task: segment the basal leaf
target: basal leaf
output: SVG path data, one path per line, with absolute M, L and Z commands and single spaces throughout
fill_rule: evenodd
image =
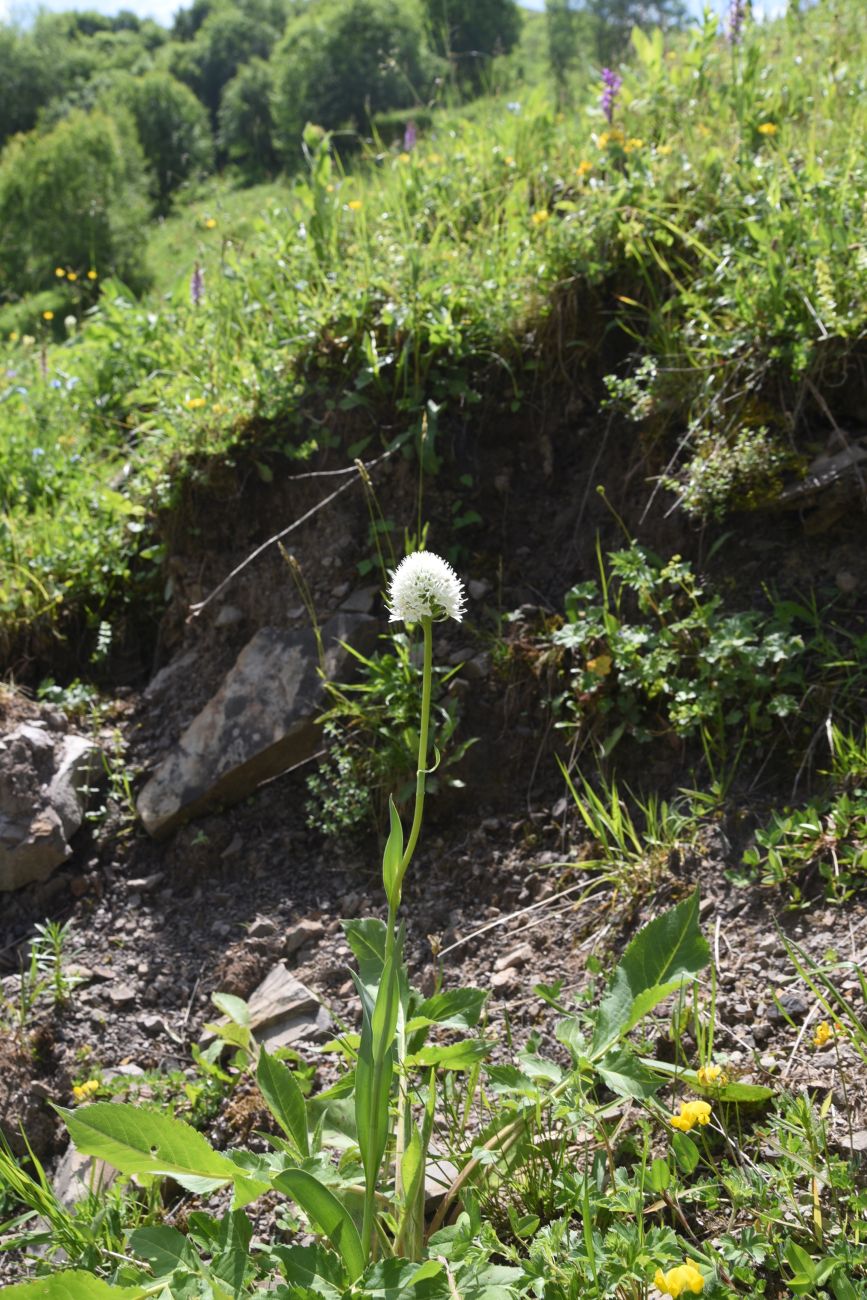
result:
M 139 1287 L 114 1287 L 91 1274 L 76 1270 L 55 1273 L 40 1279 L 3 1288 L 9 1300 L 138 1300 L 148 1294 L 153 1288 Z
M 201 1134 L 184 1122 L 161 1113 L 124 1103 L 96 1103 L 73 1110 L 57 1107 L 66 1124 L 73 1142 L 80 1152 L 101 1158 L 125 1174 L 145 1174 L 172 1177 L 186 1189 L 203 1194 L 227 1183 L 245 1179 L 243 1171 L 228 1158 L 215 1151 Z M 257 1184 L 260 1194 L 268 1189 L 266 1184 Z
M 342 1258 L 350 1281 L 357 1279 L 365 1268 L 365 1257 L 359 1232 L 348 1212 L 333 1193 L 308 1172 L 300 1169 L 285 1170 L 274 1178 L 274 1185 L 291 1197 L 300 1205 L 316 1228 L 330 1241 Z
M 591 1051 L 593 1059 L 600 1059 L 625 1034 L 661 1001 L 704 968 L 710 957 L 709 947 L 699 928 L 699 897 L 697 889 L 689 898 L 643 927 L 628 946 L 596 1013 L 596 1025 Z

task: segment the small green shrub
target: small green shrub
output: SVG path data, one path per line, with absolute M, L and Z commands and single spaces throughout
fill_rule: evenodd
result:
M 363 132 L 373 114 L 419 102 L 431 77 L 425 50 L 421 15 L 417 3 L 399 3 L 395 0 L 359 0 L 348 6 L 341 0 L 322 0 L 289 23 L 284 37 L 273 56 L 275 82 L 274 115 L 281 152 L 291 168 L 300 160 L 300 138 L 306 122 L 313 121 L 327 130 L 350 125 Z
M 82 289 L 88 287 L 87 272 L 95 268 L 100 277 L 114 271 L 134 286 L 144 286 L 147 278 L 141 255 L 141 230 L 148 214 L 145 198 L 145 161 L 131 121 L 124 113 L 86 113 L 75 111 L 47 133 L 14 137 L 0 159 L 0 269 L 7 293 L 25 294 L 56 284 L 56 268 L 72 269 Z
M 149 188 L 158 211 L 166 212 L 171 195 L 184 183 L 207 174 L 213 167 L 213 146 L 207 112 L 190 89 L 168 73 L 155 71 L 142 76 L 126 76 L 114 83 L 110 99 L 128 112 L 133 120 L 149 171 Z
M 307 806 L 308 824 L 328 835 L 339 835 L 365 823 L 374 825 L 381 816 L 390 794 L 402 805 L 414 792 L 418 735 L 416 716 L 422 669 L 413 652 L 413 643 L 406 633 L 396 633 L 382 638 L 392 648 L 368 657 L 352 652 L 361 669 L 361 680 L 350 684 L 326 684 L 332 703 L 323 718 L 328 754 L 307 782 L 310 798 Z M 427 779 L 427 792 L 434 793 L 444 785 L 460 786 L 460 780 L 447 772 L 461 760 L 473 741 L 454 741 L 460 718 L 459 700 L 445 693 L 449 680 L 460 670 L 434 666 L 433 675 L 432 738 L 440 757 L 436 772 Z
M 787 808 L 772 814 L 768 823 L 755 831 L 755 846 L 746 850 L 742 863 L 766 886 L 785 886 L 796 906 L 809 896 L 814 879 L 818 878 L 829 901 L 842 902 L 867 884 L 867 732 L 859 739 L 834 728 L 831 732 L 832 760 L 830 787 L 824 795 L 797 809 Z
M 566 727 L 597 730 L 607 754 L 625 733 L 642 742 L 667 733 L 684 738 L 703 737 L 718 755 L 725 752 L 729 730 L 756 738 L 768 732 L 774 721 L 796 712 L 803 641 L 772 618 L 754 611 L 726 613 L 719 595 L 707 595 L 688 563 L 676 556 L 665 562 L 634 541 L 628 548 L 599 557 L 600 580 L 577 585 L 565 596 L 566 621 L 549 636 L 553 649 L 566 652 L 570 687 L 556 699 L 556 706 L 566 717 Z

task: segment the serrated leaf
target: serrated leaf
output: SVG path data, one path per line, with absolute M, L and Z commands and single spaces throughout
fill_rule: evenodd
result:
M 309 1153 L 308 1122 L 306 1101 L 292 1071 L 280 1061 L 270 1056 L 263 1048 L 260 1054 L 257 1070 L 257 1082 L 272 1114 L 287 1135 L 292 1139 L 301 1155 L 306 1157 Z
M 214 1150 L 202 1135 L 182 1120 L 126 1103 L 96 1103 L 74 1110 L 55 1107 L 66 1123 L 72 1141 L 80 1152 L 103 1159 L 124 1174 L 145 1174 L 172 1177 L 186 1189 L 203 1195 L 229 1182 L 246 1181 L 243 1171 L 232 1161 Z M 268 1190 L 266 1184 L 256 1184 L 260 1194 Z
M 653 1008 L 706 966 L 710 958 L 709 947 L 699 928 L 699 895 L 697 889 L 688 899 L 644 926 L 628 946 L 595 1015 L 595 1029 L 591 1051 L 594 1060 L 602 1057 Z
M 44 1278 L 3 1288 L 9 1300 L 138 1300 L 148 1294 L 150 1287 L 114 1287 L 91 1274 L 76 1270 L 55 1273 Z
M 156 1279 L 171 1273 L 181 1266 L 189 1267 L 195 1264 L 195 1254 L 186 1237 L 176 1229 L 163 1225 L 134 1229 L 129 1236 L 129 1245 L 133 1254 L 149 1263 Z
M 330 1190 L 320 1183 L 312 1174 L 300 1169 L 285 1170 L 274 1178 L 274 1185 L 291 1197 L 300 1205 L 317 1229 L 331 1242 L 343 1261 L 350 1281 L 355 1281 L 363 1272 L 365 1265 L 365 1257 L 358 1229 L 346 1209 Z

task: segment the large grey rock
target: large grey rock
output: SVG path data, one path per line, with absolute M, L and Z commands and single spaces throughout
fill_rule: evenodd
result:
M 216 694 L 185 730 L 177 745 L 161 763 L 140 794 L 137 807 L 145 827 L 154 837 L 165 837 L 185 821 L 215 806 L 237 802 L 249 794 L 260 784 L 315 755 L 322 735 L 316 719 L 324 703 L 316 640 L 311 630 L 293 631 L 268 627 L 261 629 L 244 648 Z M 322 628 L 326 676 L 332 678 L 344 673 L 348 654 L 339 641 L 365 642 L 372 638 L 376 624 L 370 617 L 340 613 Z
M 251 1027 L 256 1040 L 269 1051 L 325 1037 L 331 1029 L 331 1017 L 314 993 L 297 979 L 282 962 L 273 968 L 251 996 L 248 1003 L 251 1017 Z
M 99 748 L 92 740 L 76 734 L 63 735 L 47 730 L 36 721 L 28 721 L 0 739 L 0 891 L 9 891 L 33 882 L 45 880 L 71 853 L 69 841 L 80 826 L 86 809 L 88 787 L 94 782 L 99 770 Z

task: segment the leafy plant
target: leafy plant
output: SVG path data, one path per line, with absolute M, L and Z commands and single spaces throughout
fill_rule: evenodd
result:
M 327 755 L 307 781 L 309 794 L 308 823 L 330 835 L 341 834 L 364 822 L 377 821 L 390 794 L 402 806 L 411 795 L 415 785 L 415 761 L 419 742 L 417 706 L 423 672 L 409 635 L 400 631 L 381 638 L 389 648 L 368 657 L 351 647 L 346 647 L 360 667 L 360 680 L 345 684 L 325 683 L 332 704 L 322 716 L 328 746 Z M 459 697 L 446 694 L 447 685 L 460 669 L 439 667 L 432 669 L 432 742 L 439 756 L 437 766 L 428 778 L 427 789 L 431 794 L 443 786 L 461 786 L 461 780 L 449 770 L 458 765 L 474 740 L 459 742 L 455 739 L 460 719 Z
M 730 731 L 756 738 L 769 732 L 774 722 L 795 712 L 800 684 L 799 663 L 804 647 L 802 639 L 759 612 L 724 613 L 721 597 L 707 594 L 687 562 L 676 556 L 665 562 L 634 541 L 628 548 L 608 554 L 607 565 L 598 552 L 600 579 L 574 586 L 565 598 L 566 620 L 549 638 L 554 651 L 566 651 L 570 688 L 555 699 L 555 708 L 566 714 L 565 726 L 586 732 L 606 730 L 600 745 L 606 757 L 625 733 L 643 742 L 666 733 L 685 738 L 700 737 L 718 759 L 727 753 Z

